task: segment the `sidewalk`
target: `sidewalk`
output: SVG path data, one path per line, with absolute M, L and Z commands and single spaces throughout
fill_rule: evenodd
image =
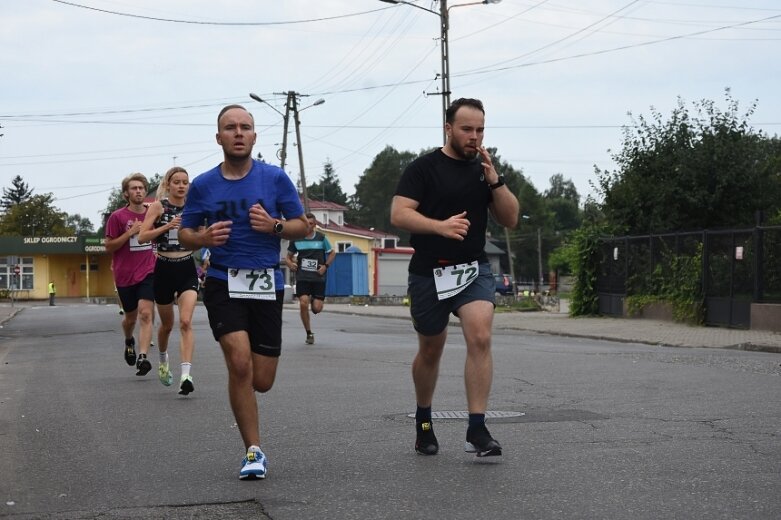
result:
M 606 317 L 570 317 L 566 312 L 564 301 L 561 312 L 496 312 L 494 319 L 494 331 L 518 331 L 604 340 L 681 347 L 726 348 L 781 353 L 781 334 L 768 331 L 746 330 L 698 326 L 655 320 Z M 323 312 L 384 317 L 409 320 L 409 308 L 405 306 L 370 306 L 330 303 L 326 300 Z M 48 301 L 16 301 L 13 308 L 9 302 L 0 302 L 0 326 L 27 307 L 48 305 Z M 82 303 L 81 299 L 59 299 L 58 305 Z M 285 304 L 285 309 L 298 310 L 297 302 Z M 450 323 L 456 325 L 460 322 L 453 316 Z
M 563 304 L 561 312 L 497 312 L 494 317 L 494 331 L 519 331 L 605 340 L 682 347 L 728 348 L 781 353 L 781 334 L 768 331 L 744 330 L 689 325 L 655 320 L 606 317 L 569 317 Z M 366 306 L 330 303 L 326 300 L 323 312 L 390 317 L 409 320 L 409 308 L 404 306 Z M 451 317 L 451 324 L 458 324 L 458 318 Z

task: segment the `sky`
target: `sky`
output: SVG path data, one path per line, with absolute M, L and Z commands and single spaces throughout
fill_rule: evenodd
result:
M 130 173 L 162 174 L 173 165 L 186 167 L 192 178 L 220 163 L 223 155 L 215 140 L 217 112 L 226 104 L 241 103 L 254 114 L 258 139 L 253 154 L 277 165 L 282 140 L 285 94 L 289 90 L 299 94 L 303 169 L 308 185 L 321 179 L 325 162 L 331 162 L 344 192 L 350 195 L 375 156 L 388 146 L 413 153 L 442 144 L 440 2 L 421 0 L 395 5 L 377 0 L 219 0 L 80 0 L 0 0 L 0 187 L 10 188 L 13 177 L 21 176 L 35 194 L 52 193 L 58 209 L 89 218 L 98 228 L 112 190 Z M 713 100 L 718 108 L 726 111 L 725 88 L 746 113 L 755 102 L 757 107 L 748 120 L 753 128 L 773 137 L 781 128 L 780 88 L 781 4 L 776 0 L 504 0 L 494 5 L 451 0 L 447 2 L 451 99 L 468 96 L 483 100 L 486 110 L 485 146 L 496 147 L 499 155 L 543 193 L 556 173 L 573 182 L 582 198 L 594 196 L 595 170 L 615 170 L 611 155 L 622 149 L 624 127 L 655 110 L 667 117 L 681 100 L 691 109 L 698 100 Z M 302 169 L 291 116 L 285 171 L 298 182 Z M 249 98 L 254 92 L 268 103 Z

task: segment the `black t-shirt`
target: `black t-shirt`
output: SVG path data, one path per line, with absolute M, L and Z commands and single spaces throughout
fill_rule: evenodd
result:
M 429 218 L 444 220 L 463 211 L 467 212 L 466 218 L 470 221 L 470 227 L 464 241 L 426 234 L 411 234 L 410 243 L 415 250 L 409 266 L 409 272 L 426 276 L 437 266 L 470 262 L 476 260 L 483 262 L 488 261 L 484 249 L 488 215 L 488 206 L 492 199 L 491 191 L 486 182 L 480 156 L 470 161 L 459 160 L 448 157 L 440 149 L 413 160 L 404 171 L 399 181 L 395 194 L 415 200 L 420 203 L 416 211 Z

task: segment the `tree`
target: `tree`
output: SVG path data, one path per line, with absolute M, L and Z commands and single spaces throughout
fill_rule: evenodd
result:
M 380 230 L 391 232 L 400 236 L 403 243 L 408 241 L 409 233 L 395 228 L 390 223 L 390 204 L 401 174 L 408 164 L 417 157 L 413 152 L 400 152 L 388 146 L 375 157 L 370 165 L 364 172 L 355 186 L 355 193 L 349 198 L 347 220 L 352 224 L 369 228 L 373 227 Z
M 324 165 L 324 170 L 319 182 L 308 186 L 307 190 L 309 198 L 315 200 L 319 199 L 323 201 L 333 202 L 341 205 L 346 206 L 348 202 L 348 197 L 342 190 L 339 179 L 336 174 L 329 159 Z
M 68 215 L 65 221 L 66 227 L 71 230 L 71 233 L 80 236 L 94 233 L 94 226 L 89 219 L 78 214 Z
M 0 235 L 7 236 L 44 236 L 71 235 L 73 231 L 66 226 L 67 213 L 60 211 L 52 205 L 54 198 L 53 194 L 48 193 L 41 195 L 35 195 L 17 205 L 11 206 L 0 220 Z
M 564 180 L 563 175 L 557 174 L 550 178 L 550 188 L 544 192 L 543 196 L 547 211 L 553 217 L 552 230 L 559 233 L 566 232 L 576 229 L 580 226 L 582 219 L 582 215 L 579 205 L 580 197 L 574 184 L 571 180 Z
M 22 203 L 30 199 L 33 194 L 33 190 L 29 188 L 27 183 L 24 182 L 21 176 L 18 175 L 12 179 L 12 188 L 3 188 L 3 195 L 0 202 L 3 212 L 7 211 L 11 206 Z
M 726 89 L 727 110 L 719 110 L 713 101 L 703 100 L 693 104 L 694 113 L 690 113 L 681 98 L 667 121 L 653 107 L 651 118 L 638 117 L 630 127 L 624 127 L 623 149 L 612 157 L 619 168 L 612 172 L 597 170 L 598 189 L 603 198 L 602 210 L 609 226 L 629 235 L 678 230 L 732 227 L 754 225 L 757 211 L 775 214 L 780 206 L 781 184 L 778 179 L 779 147 L 775 141 L 752 129 L 747 121 L 757 107 L 755 102 L 742 116 L 738 111 L 738 103 Z

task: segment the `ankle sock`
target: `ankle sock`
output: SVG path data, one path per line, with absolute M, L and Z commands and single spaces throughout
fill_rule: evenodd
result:
M 191 363 L 187 362 L 183 362 L 182 364 L 181 362 L 181 374 L 182 378 L 186 377 L 190 375 Z
M 415 419 L 418 424 L 425 422 L 431 422 L 431 406 L 427 407 L 420 407 L 418 404 L 416 411 Z
M 485 426 L 485 414 L 470 413 L 468 420 L 468 429 L 472 429 L 478 427 Z
M 159 355 L 159 360 L 161 364 L 167 363 L 168 361 L 168 356 L 167 351 L 165 352 L 160 352 Z

